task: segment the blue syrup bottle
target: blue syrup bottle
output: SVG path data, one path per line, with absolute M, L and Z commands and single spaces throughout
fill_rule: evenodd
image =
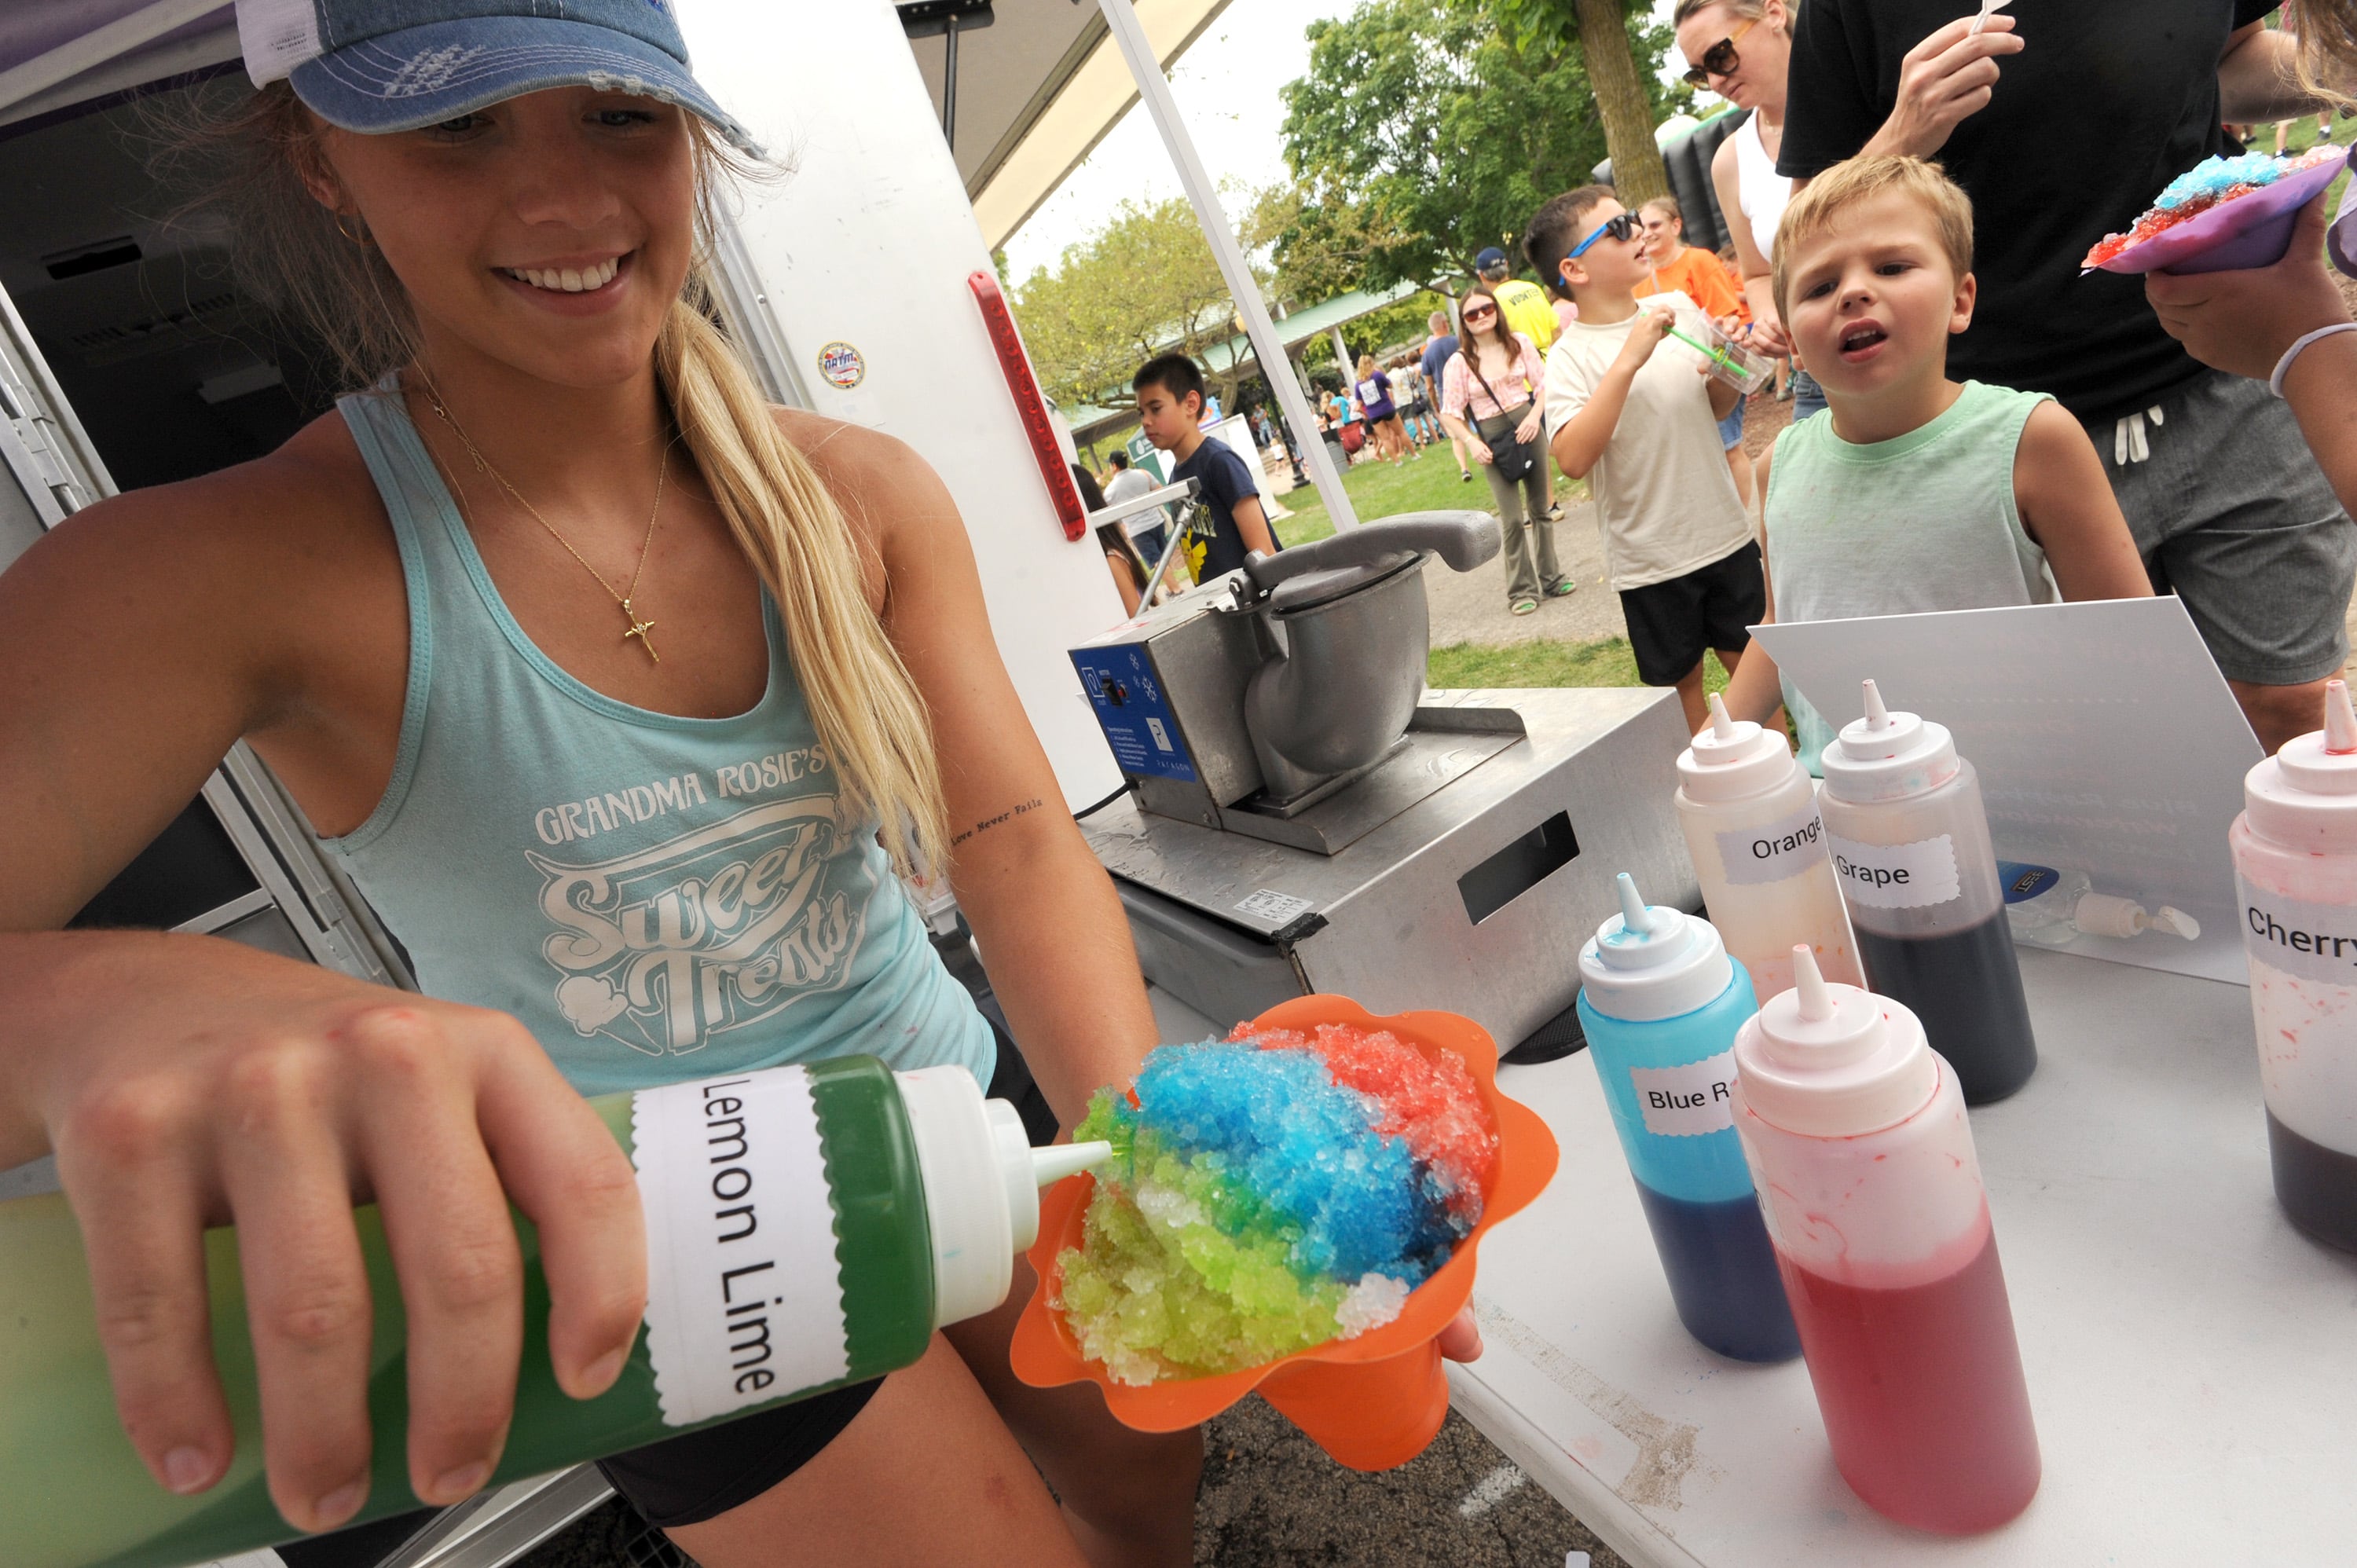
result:
M 1758 1009 L 1750 979 L 1709 922 L 1668 908 L 1647 907 L 1626 873 L 1616 878 L 1623 912 L 1605 921 L 1581 950 L 1578 1013 L 1681 1321 L 1696 1340 L 1719 1355 L 1749 1362 L 1778 1362 L 1799 1356 L 1801 1346 L 1734 1122 L 1734 1036 Z

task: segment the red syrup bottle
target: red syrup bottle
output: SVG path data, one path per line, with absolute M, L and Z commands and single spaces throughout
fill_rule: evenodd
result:
M 1926 1530 L 1960 1535 L 1994 1529 L 2021 1513 L 2040 1486 L 2040 1462 L 2013 1323 L 1962 1093 L 1947 1063 L 1928 1047 L 1921 1022 L 1905 1007 L 1857 987 L 1824 982 L 1807 948 L 1795 948 L 1796 988 L 1771 998 L 1736 1037 L 1735 1123 L 1751 1171 L 1837 1467 L 1862 1501 L 1894 1520 Z

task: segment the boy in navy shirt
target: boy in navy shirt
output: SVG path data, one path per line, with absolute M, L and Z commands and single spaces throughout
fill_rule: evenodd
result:
M 1266 517 L 1251 468 L 1226 442 L 1209 438 L 1200 428 L 1206 399 L 1200 371 L 1187 355 L 1170 354 L 1154 358 L 1138 370 L 1133 381 L 1143 433 L 1157 449 L 1168 453 L 1175 461 L 1171 483 L 1196 478 L 1208 520 L 1208 533 L 1200 520 L 1183 549 L 1196 582 L 1201 583 L 1242 566 L 1250 552 L 1275 553 L 1279 548 Z

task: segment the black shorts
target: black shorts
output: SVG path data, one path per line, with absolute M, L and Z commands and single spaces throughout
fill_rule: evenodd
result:
M 1765 619 L 1766 599 L 1760 552 L 1756 542 L 1749 542 L 1720 560 L 1677 577 L 1619 593 L 1641 681 L 1651 686 L 1673 686 L 1699 663 L 1706 648 L 1739 651 L 1749 645 L 1749 627 Z

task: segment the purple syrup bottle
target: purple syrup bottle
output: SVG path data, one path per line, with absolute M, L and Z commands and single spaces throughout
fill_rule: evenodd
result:
M 1968 1105 L 1999 1101 L 2022 1087 L 2036 1068 L 2037 1050 L 1998 879 L 1996 855 L 1975 771 L 1957 752 L 1949 730 L 1910 713 L 1887 711 L 1873 681 L 1864 682 L 1865 717 L 1849 723 L 1823 752 L 1822 813 L 1867 984 L 1878 993 L 1903 1004 L 1922 1020 L 1932 1045 L 1951 1065 Z

